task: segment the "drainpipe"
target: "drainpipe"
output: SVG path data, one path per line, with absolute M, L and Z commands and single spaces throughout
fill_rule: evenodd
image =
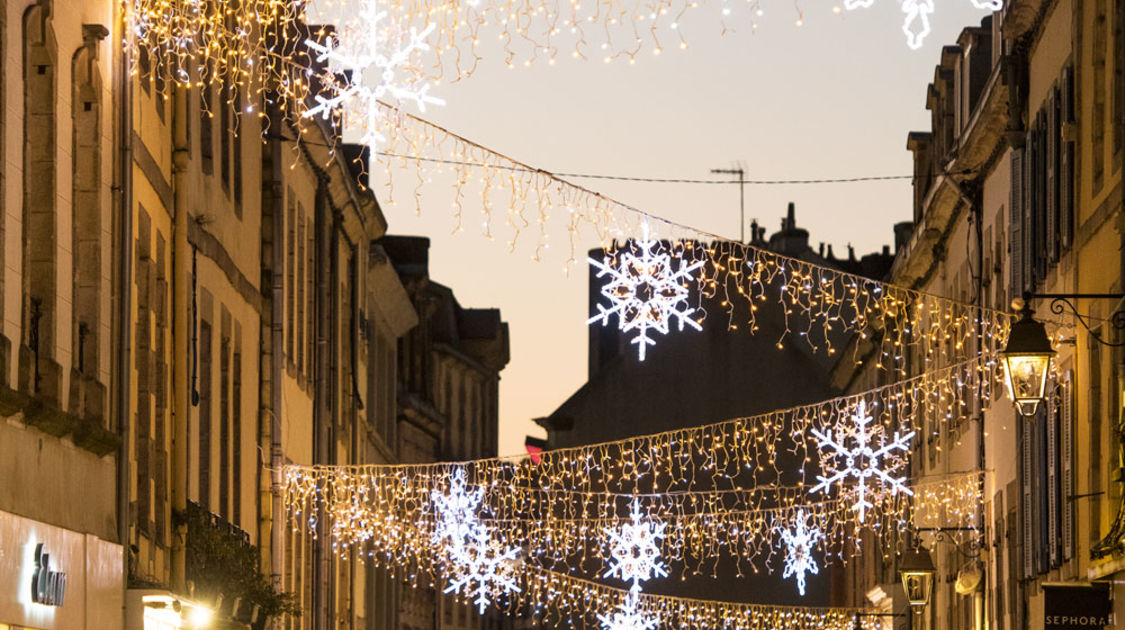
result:
M 187 450 L 188 446 L 189 400 L 188 346 L 189 316 L 188 287 L 190 248 L 188 241 L 188 187 L 187 176 L 190 149 L 187 128 L 188 102 L 188 90 L 176 85 L 173 94 L 173 174 L 173 234 L 172 245 L 173 277 L 172 281 L 174 358 L 173 373 L 173 413 L 174 429 L 171 462 L 172 466 L 171 499 L 173 514 L 185 512 L 187 507 L 188 481 Z M 186 524 L 177 524 L 174 530 L 171 545 L 171 579 L 173 591 L 180 593 L 187 593 L 186 570 Z
M 281 386 L 283 358 L 284 258 L 284 201 L 282 196 L 283 160 L 281 143 L 277 140 L 271 140 L 269 146 L 272 175 L 271 190 L 273 197 L 273 210 L 271 271 L 270 380 L 271 384 L 269 405 L 270 419 L 268 436 L 271 474 L 269 522 L 262 525 L 269 527 L 271 580 L 275 588 L 280 590 L 282 579 L 284 528 L 279 521 L 282 515 L 281 470 L 283 463 L 281 436 L 281 409 L 282 403 Z M 270 120 L 281 120 L 280 116 L 275 107 Z
M 315 364 L 314 415 L 313 431 L 315 464 L 329 463 L 329 426 L 332 422 L 329 398 L 327 325 L 329 312 L 328 297 L 328 275 L 326 232 L 328 218 L 327 179 L 322 175 L 318 182 L 315 208 L 314 243 L 314 254 L 316 275 Z M 313 612 L 314 628 L 328 628 L 328 561 L 325 548 L 326 534 L 324 530 L 325 515 L 323 506 L 318 506 L 317 530 L 313 548 L 314 564 Z
M 118 539 L 123 549 L 122 581 L 123 593 L 122 603 L 123 617 L 127 619 L 127 599 L 124 592 L 128 588 L 130 548 L 129 540 L 130 466 L 130 376 L 132 273 L 132 166 L 133 162 L 132 129 L 132 97 L 128 45 L 120 53 L 118 71 L 116 76 L 119 117 L 117 124 L 120 147 L 116 181 L 117 195 L 119 203 L 117 245 L 114 249 L 118 254 L 117 268 L 116 341 L 118 350 L 114 378 L 117 384 L 115 397 L 117 429 L 122 442 L 117 455 L 117 515 Z M 125 27 L 125 16 L 121 12 L 119 20 L 124 37 L 131 40 L 132 36 Z

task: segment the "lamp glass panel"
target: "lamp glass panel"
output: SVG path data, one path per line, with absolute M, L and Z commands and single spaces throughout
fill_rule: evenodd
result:
M 1003 358 L 1006 371 L 1006 381 L 1010 396 L 1015 403 L 1039 401 L 1044 396 L 1046 377 L 1050 360 L 1050 355 L 1008 355 Z M 1034 404 L 1030 408 L 1034 412 Z

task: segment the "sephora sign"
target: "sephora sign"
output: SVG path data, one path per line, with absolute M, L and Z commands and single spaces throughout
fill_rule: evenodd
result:
M 35 567 L 30 586 L 33 603 L 50 606 L 62 606 L 65 598 L 67 577 L 65 573 L 52 570 L 50 566 L 50 555 L 46 553 L 43 543 L 38 543 L 35 548 L 34 557 Z

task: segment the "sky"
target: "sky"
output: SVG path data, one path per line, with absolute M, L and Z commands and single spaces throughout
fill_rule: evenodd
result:
M 764 13 L 753 31 L 741 12 L 728 19 L 728 32 L 721 34 L 717 12 L 700 9 L 680 22 L 690 47 L 683 51 L 669 45 L 661 56 L 639 55 L 637 63 L 569 60 L 509 70 L 500 51 L 481 46 L 481 63 L 470 78 L 431 89 L 447 105 L 428 108 L 424 117 L 476 142 L 531 165 L 551 171 L 665 178 L 711 178 L 710 169 L 744 164 L 748 179 L 802 179 L 910 175 L 913 161 L 906 147 L 907 132 L 930 128 L 924 100 L 943 46 L 954 43 L 963 26 L 977 25 L 986 14 L 967 0 L 938 0 L 932 31 L 919 51 L 907 48 L 898 1 L 876 0 L 871 8 L 834 14 L 831 2 L 760 0 Z M 525 435 L 544 435 L 531 419 L 548 415 L 585 382 L 587 354 L 587 273 L 562 274 L 560 265 L 532 262 L 526 252 L 509 253 L 501 239 L 490 241 L 471 228 L 454 235 L 447 187 L 436 185 L 422 188 L 423 208 L 383 205 L 392 233 L 430 236 L 430 277 L 452 288 L 464 307 L 498 307 L 510 327 L 511 361 L 500 375 L 500 455 L 522 452 Z M 912 217 L 910 181 L 898 181 L 823 185 L 746 186 L 746 218 L 776 232 L 788 202 L 795 202 L 797 223 L 810 231 L 810 242 L 831 244 L 839 257 L 853 244 L 859 256 L 893 243 L 892 224 Z M 655 215 L 735 239 L 739 236 L 739 186 L 572 180 Z M 582 243 L 581 252 L 597 243 Z

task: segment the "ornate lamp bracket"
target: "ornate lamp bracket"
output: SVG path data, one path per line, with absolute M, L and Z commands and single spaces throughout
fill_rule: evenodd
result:
M 1032 299 L 1050 299 L 1049 309 L 1052 313 L 1058 315 L 1064 314 L 1069 311 L 1087 331 L 1093 339 L 1103 346 L 1112 347 L 1125 347 L 1125 342 L 1117 343 L 1112 343 L 1105 340 L 1091 329 L 1090 323 L 1092 319 L 1088 314 L 1084 315 L 1080 313 L 1074 301 L 1084 299 L 1103 299 L 1120 301 L 1125 298 L 1125 294 L 1119 293 L 1075 293 L 1071 294 L 1046 293 L 1042 294 L 1025 294 L 1025 301 Z M 1112 313 L 1108 321 L 1115 330 L 1125 330 L 1125 309 L 1120 306 Z

